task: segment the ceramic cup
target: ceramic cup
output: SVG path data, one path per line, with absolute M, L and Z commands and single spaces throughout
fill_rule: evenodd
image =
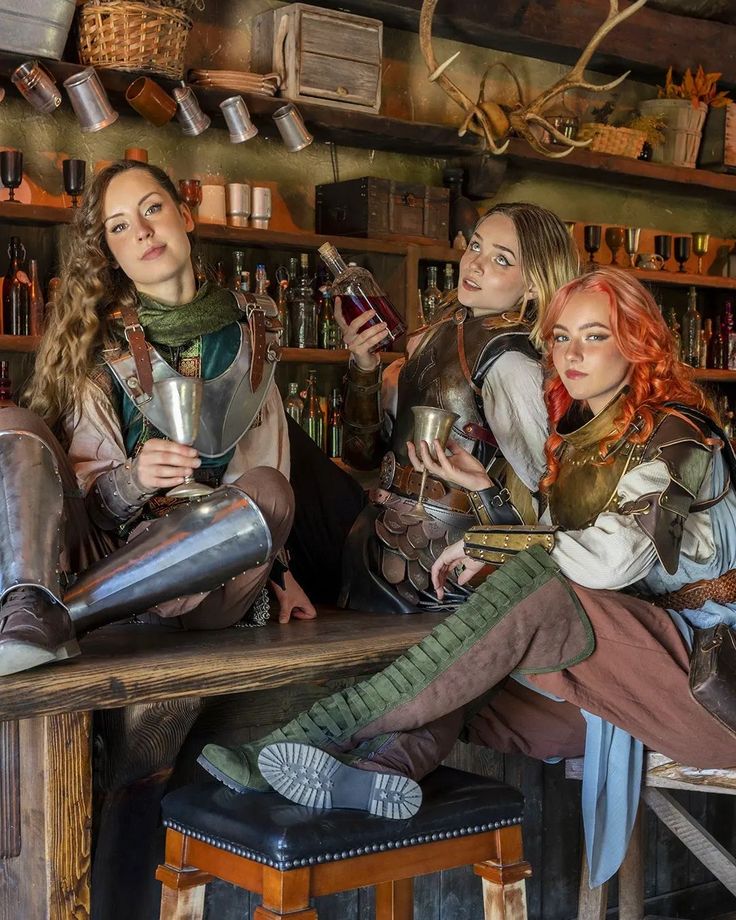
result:
M 226 197 L 224 185 L 212 185 L 202 184 L 202 199 L 198 209 L 198 218 L 202 222 L 226 225 Z
M 659 255 L 655 253 L 639 253 L 637 259 L 637 267 L 644 270 L 661 270 L 665 260 Z
M 61 93 L 53 77 L 43 65 L 36 59 L 22 64 L 11 74 L 11 80 L 18 90 L 31 105 L 38 111 L 44 114 L 52 113 L 60 106 L 62 99 Z
M 248 218 L 251 212 L 251 189 L 249 185 L 245 183 L 230 183 L 226 185 L 226 203 L 227 223 L 232 226 L 239 227 L 245 227 L 248 223 Z
M 156 82 L 147 77 L 141 77 L 132 82 L 126 90 L 125 97 L 129 104 L 150 123 L 156 127 L 160 127 L 169 122 L 176 112 L 177 105 L 175 100 Z
M 252 191 L 251 206 L 251 223 L 254 228 L 264 229 L 268 229 L 269 223 L 271 216 L 271 190 L 267 187 L 253 187 Z
M 130 147 L 125 149 L 123 157 L 124 160 L 131 160 L 143 163 L 148 163 L 148 153 L 145 148 L 135 147 Z
M 84 133 L 89 133 L 101 130 L 117 121 L 119 114 L 112 108 L 106 93 L 94 68 L 89 67 L 64 80 L 64 85 L 66 89 L 76 116 L 80 124 L 80 130 Z

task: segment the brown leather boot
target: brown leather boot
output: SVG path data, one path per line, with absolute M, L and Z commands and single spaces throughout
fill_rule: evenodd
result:
M 31 587 L 19 587 L 8 592 L 0 607 L 0 676 L 5 676 L 53 661 L 62 660 L 81 654 L 72 622 L 65 608 L 60 604 L 54 603 L 45 591 Z

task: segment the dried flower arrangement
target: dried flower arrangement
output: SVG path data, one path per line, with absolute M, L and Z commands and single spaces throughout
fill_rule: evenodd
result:
M 665 87 L 658 87 L 658 98 L 675 99 L 690 99 L 693 108 L 697 108 L 700 102 L 715 108 L 729 105 L 732 101 L 729 97 L 727 91 L 717 91 L 716 84 L 722 73 L 706 73 L 700 64 L 694 76 L 690 69 L 686 70 L 681 83 L 674 82 L 672 76 L 673 71 L 672 66 L 667 70 Z

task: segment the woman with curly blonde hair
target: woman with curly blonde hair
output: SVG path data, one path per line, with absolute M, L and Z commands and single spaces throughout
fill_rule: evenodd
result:
M 34 375 L 26 395 L 29 408 L 4 411 L 0 440 L 0 503 L 12 511 L 5 529 L 9 551 L 0 562 L 0 675 L 78 654 L 77 636 L 106 622 L 137 614 L 192 629 L 220 628 L 241 620 L 259 595 L 292 524 L 293 500 L 288 482 L 289 452 L 284 413 L 275 383 L 269 345 L 276 332 L 271 299 L 241 298 L 208 282 L 196 290 L 189 236 L 195 223 L 168 176 L 156 167 L 124 160 L 97 173 L 71 226 L 63 257 L 59 295 L 40 347 Z M 193 446 L 176 443 L 169 410 L 192 389 L 201 395 L 200 430 Z M 182 496 L 207 493 L 195 504 L 166 496 L 177 485 Z M 298 586 L 290 585 L 286 600 L 298 595 Z M 304 598 L 302 615 L 312 614 Z
M 451 570 L 461 584 L 494 568 L 459 609 L 382 673 L 324 700 L 263 740 L 234 748 L 206 745 L 199 763 L 235 790 L 268 784 L 297 803 L 361 808 L 390 817 L 410 817 L 422 803 L 418 781 L 444 759 L 459 736 L 506 753 L 522 753 L 542 759 L 584 756 L 583 806 L 591 885 L 599 885 L 615 872 L 624 854 L 637 809 L 645 746 L 691 767 L 718 768 L 736 765 L 736 692 L 726 689 L 718 701 L 688 687 L 690 649 L 701 644 L 717 624 L 736 625 L 733 585 L 736 580 L 736 461 L 708 400 L 692 380 L 692 372 L 677 360 L 671 335 L 650 293 L 627 272 L 601 268 L 563 286 L 552 299 L 541 326 L 547 352 L 546 396 L 552 430 L 548 443 L 547 510 L 539 526 L 484 525 L 470 528 L 463 539 L 445 550 L 432 569 L 433 584 L 441 597 Z M 436 444 L 438 460 L 426 459 L 429 472 L 471 490 L 489 481 L 481 463 L 459 465 Z M 617 802 L 606 807 L 606 789 L 616 790 Z

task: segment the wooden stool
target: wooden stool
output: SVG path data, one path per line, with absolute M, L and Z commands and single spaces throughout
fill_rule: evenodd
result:
M 388 820 L 349 810 L 316 810 L 298 806 L 273 793 L 236 794 L 217 782 L 190 785 L 168 794 L 161 805 L 166 828 L 166 863 L 158 867 L 156 877 L 163 885 L 160 920 L 202 920 L 206 883 L 216 877 L 263 896 L 263 904 L 254 911 L 254 920 L 317 920 L 317 912 L 310 904 L 310 898 L 366 886 L 376 886 L 376 920 L 413 920 L 413 877 L 471 864 L 483 881 L 485 920 L 526 920 L 525 880 L 532 872 L 523 858 L 521 828 L 523 797 L 518 790 L 496 781 L 442 766 L 423 781 L 423 806 L 412 819 Z
M 648 751 L 641 798 L 667 827 L 693 854 L 731 893 L 736 894 L 736 861 L 682 805 L 663 789 L 681 789 L 693 792 L 706 792 L 736 795 L 736 769 L 701 770 L 674 763 L 667 756 Z M 644 853 L 642 809 L 640 805 L 626 856 L 619 870 L 619 920 L 644 920 Z M 590 889 L 587 861 L 584 849 L 577 920 L 603 920 L 606 914 L 607 882 L 595 889 Z M 583 757 L 566 761 L 566 778 L 582 779 Z M 650 916 L 647 920 L 658 920 Z

